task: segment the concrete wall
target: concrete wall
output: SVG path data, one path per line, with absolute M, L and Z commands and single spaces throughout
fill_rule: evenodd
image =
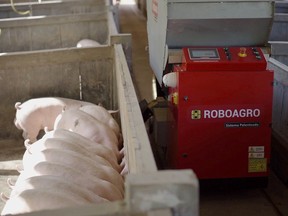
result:
M 23 102 L 31 98 L 54 96 L 76 99 L 80 99 L 80 87 L 79 76 L 81 76 L 81 85 L 83 100 L 89 101 L 97 104 L 100 103 L 105 107 L 109 109 L 116 108 L 117 101 L 114 100 L 115 88 L 115 83 L 113 63 L 112 47 L 103 47 L 101 48 L 92 48 L 55 50 L 34 52 L 8 54 L 0 56 L 0 83 L 1 87 L 0 96 L 0 138 L 13 138 L 21 137 L 13 122 L 15 114 L 15 108 L 14 106 L 16 102 Z

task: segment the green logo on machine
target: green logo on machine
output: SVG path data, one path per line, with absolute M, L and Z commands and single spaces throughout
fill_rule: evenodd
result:
M 191 118 L 194 120 L 199 119 L 201 119 L 201 110 L 192 110 L 191 114 Z

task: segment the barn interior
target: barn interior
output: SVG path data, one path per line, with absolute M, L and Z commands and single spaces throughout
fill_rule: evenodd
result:
M 35 97 L 49 96 L 45 93 L 36 93 L 37 89 L 60 85 L 63 89 L 50 92 L 50 96 L 63 96 L 73 98 L 79 98 L 79 90 L 73 90 L 72 84 L 74 79 L 66 74 L 59 76 L 62 71 L 57 67 L 51 66 L 63 60 L 69 63 L 80 57 L 85 63 L 91 61 L 95 58 L 100 61 L 97 71 L 110 70 L 108 82 L 100 73 L 95 76 L 102 81 L 97 80 L 85 83 L 91 75 L 83 73 L 82 95 L 84 99 L 94 103 L 101 103 L 109 109 L 120 109 L 120 116 L 116 117 L 124 135 L 124 146 L 126 140 L 126 155 L 129 161 L 129 173 L 125 178 L 125 198 L 120 201 L 103 204 L 77 207 L 51 211 L 55 215 L 178 215 L 196 215 L 207 216 L 228 214 L 226 215 L 281 216 L 288 215 L 288 176 L 287 101 L 287 81 L 288 75 L 287 62 L 287 15 L 288 1 L 273 1 L 273 18 L 274 24 L 279 21 L 278 30 L 271 29 L 274 35 L 270 35 L 269 44 L 264 53 L 268 63 L 270 57 L 274 59 L 269 64 L 270 70 L 274 70 L 274 78 L 273 113 L 271 137 L 271 155 L 266 182 L 247 182 L 245 178 L 234 181 L 203 181 L 184 171 L 177 174 L 177 169 L 172 169 L 166 173 L 161 150 L 168 140 L 167 131 L 168 124 L 167 115 L 167 99 L 158 93 L 157 78 L 151 66 L 149 55 L 149 45 L 147 28 L 148 4 L 146 0 L 122 0 L 118 1 L 109 1 L 109 21 L 82 8 L 87 14 L 82 17 L 76 15 L 55 20 L 48 20 L 43 22 L 63 22 L 70 19 L 72 23 L 80 22 L 82 18 L 86 21 L 90 19 L 97 23 L 93 28 L 103 29 L 102 34 L 94 36 L 102 43 L 108 46 L 100 48 L 83 48 L 83 52 L 74 50 L 68 42 L 61 47 L 56 43 L 50 49 L 51 53 L 39 53 L 28 48 L 28 51 L 13 50 L 13 39 L 0 39 L 1 52 L 0 57 L 0 71 L 3 75 L 8 77 L 8 70 L 14 71 L 9 79 L 13 79 L 14 72 L 24 65 L 22 73 L 32 69 L 38 60 L 40 67 L 31 70 L 39 70 L 44 68 L 43 72 L 29 74 L 42 81 L 31 87 L 33 83 L 30 76 L 28 85 L 26 77 L 22 78 L 17 74 L 17 83 L 25 87 L 20 89 L 9 82 L 0 85 L 6 88 L 1 98 L 7 98 L 10 94 L 12 99 L 6 99 L 1 102 L 1 110 L 7 111 L 3 107 L 10 106 L 7 112 L 0 116 L 5 120 L 0 124 L 3 129 L 7 121 L 10 121 L 6 129 L 1 132 L 0 144 L 1 148 L 0 159 L 0 191 L 8 195 L 11 190 L 6 183 L 9 177 L 15 182 L 19 175 L 17 168 L 21 167 L 23 155 L 25 151 L 21 131 L 17 130 L 13 124 L 15 110 L 14 106 L 16 97 L 24 100 Z M 21 18 L 10 18 L 0 17 L 1 35 L 8 28 L 19 25 L 28 26 Z M 174 201 L 164 199 L 165 195 L 159 197 L 151 192 L 159 190 L 173 193 L 178 200 Z M 20 1 L 33 2 L 33 0 L 13 0 L 20 11 L 27 10 Z M 48 71 L 55 70 L 54 78 L 49 81 L 51 74 L 44 70 L 46 65 L 50 65 Z M 104 27 L 106 21 L 115 23 L 114 29 Z M 50 211 L 41 211 L 33 215 L 51 215 Z M 25 52 L 28 61 L 35 60 L 26 64 L 21 52 Z M 34 37 L 44 37 L 44 30 L 39 30 L 39 35 Z M 66 35 L 84 36 L 72 31 Z M 96 66 L 92 63 L 82 68 L 87 69 Z M 29 22 L 42 23 L 32 17 Z M 47 49 L 48 45 L 43 45 L 38 50 Z M 5 206 L 5 202 L 0 202 L 0 210 Z M 119 50 L 113 53 L 113 45 Z M 77 80 L 74 88 L 78 89 L 79 85 Z M 6 0 L 3 4 L 10 4 L 10 0 Z M 70 0 L 77 5 L 80 1 Z M 43 80 L 47 80 L 48 85 L 43 84 Z M 33 11 L 37 15 L 37 6 Z M 86 31 L 82 23 L 82 32 Z M 48 61 L 55 55 L 55 60 Z M 74 72 L 68 67 L 66 71 Z M 118 77 L 117 70 L 122 71 Z M 97 10 L 89 6 L 93 12 Z M 13 23 L 7 19 L 15 19 Z M 106 86 L 109 91 L 102 90 Z M 283 40 L 279 35 L 285 35 Z M 88 35 L 94 34 L 92 30 Z M 78 67 L 76 77 L 78 79 Z

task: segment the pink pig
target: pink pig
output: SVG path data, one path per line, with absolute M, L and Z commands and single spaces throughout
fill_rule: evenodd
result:
M 57 129 L 52 131 L 46 132 L 46 133 L 42 138 L 41 140 L 49 138 L 57 138 L 66 139 L 64 140 L 68 142 L 68 141 L 76 144 L 80 147 L 86 149 L 93 154 L 99 155 L 100 156 L 104 158 L 108 161 L 114 160 L 117 163 L 121 161 L 122 160 L 122 156 L 119 151 L 120 150 L 114 151 L 112 150 L 103 145 L 101 145 L 77 133 L 64 129 L 58 129 L 60 128 Z
M 18 183 L 17 186 L 12 186 L 13 190 L 11 191 L 10 198 L 12 198 L 24 190 L 31 189 L 44 189 L 49 190 L 54 189 L 59 191 L 59 190 L 63 193 L 73 193 L 74 196 L 79 196 L 91 203 L 97 203 L 109 201 L 97 195 L 83 187 L 78 187 L 77 185 L 58 176 L 48 175 L 44 175 L 42 176 L 34 176 L 30 178 L 28 178 L 23 181 Z
M 108 126 L 113 130 L 118 138 L 119 140 L 120 134 L 120 128 L 118 124 L 115 120 L 110 113 L 112 112 L 107 110 L 104 107 L 96 105 L 86 105 L 79 108 L 79 109 L 84 112 L 87 113 Z
M 89 146 L 85 146 L 88 148 L 86 148 L 81 145 L 83 141 L 76 140 L 69 137 L 65 138 L 42 138 L 32 144 L 29 144 L 28 140 L 25 141 L 25 145 L 28 151 L 33 154 L 37 152 L 39 152 L 43 151 L 47 149 L 53 149 L 68 150 L 82 155 L 82 157 L 87 157 L 91 159 L 96 161 L 102 159 L 102 160 L 106 160 L 109 164 L 109 165 L 119 172 L 121 170 L 120 166 L 117 162 L 117 161 L 116 157 L 113 157 L 113 152 L 109 154 L 109 149 L 106 148 L 102 145 L 100 145 L 94 144 L 94 148 L 89 150 L 88 149 Z M 77 144 L 80 143 L 81 141 L 81 144 Z M 25 154 L 27 153 L 26 151 Z
M 63 194 L 60 187 L 56 190 L 32 189 L 25 190 L 21 192 L 7 201 L 2 211 L 1 215 L 19 214 L 43 210 L 48 209 L 55 209 L 82 205 L 88 204 L 90 203 L 80 196 L 75 196 L 75 194 L 69 193 L 66 190 Z
M 96 119 L 90 115 L 78 109 L 74 109 L 72 110 L 66 110 L 63 112 L 56 118 L 54 126 L 55 129 L 65 129 L 79 134 L 95 142 L 103 145 L 109 148 L 115 152 L 119 152 L 119 142 L 115 134 L 112 129 L 107 126 L 107 125 Z
M 46 161 L 44 162 L 40 162 L 33 167 L 29 167 L 23 171 L 22 171 L 17 180 L 15 186 L 16 187 L 23 181 L 34 176 L 38 176 L 49 175 L 57 176 L 61 178 L 66 181 L 68 181 L 75 184 L 79 187 L 81 187 L 89 190 L 96 194 L 96 195 L 108 200 L 113 201 L 123 199 L 123 195 L 118 188 L 109 182 L 96 177 L 89 174 L 85 174 L 81 171 L 73 168 L 73 167 L 57 163 L 54 163 Z
M 40 152 L 36 152 L 33 154 L 27 153 L 27 150 L 23 157 L 23 162 L 24 172 L 31 167 L 35 167 L 39 163 L 47 161 L 48 162 L 55 163 L 67 166 L 80 171 L 84 175 L 88 174 L 95 177 L 109 182 L 114 185 L 117 189 L 123 193 L 124 182 L 122 176 L 117 171 L 112 168 L 106 160 L 102 159 L 93 160 L 89 158 L 83 156 L 79 153 L 61 149 L 47 149 Z
M 31 99 L 21 104 L 21 102 L 17 102 L 15 105 L 16 111 L 16 116 L 14 122 L 15 125 L 18 129 L 23 130 L 23 135 L 24 139 L 28 139 L 32 142 L 36 141 L 40 130 L 45 128 L 46 126 L 49 131 L 53 129 L 55 119 L 62 111 L 64 109 L 78 108 L 85 105 L 92 105 L 92 103 L 71 99 L 66 98 L 54 97 L 45 97 L 39 98 Z

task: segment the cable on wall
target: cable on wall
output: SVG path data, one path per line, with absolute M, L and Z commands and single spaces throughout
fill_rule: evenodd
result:
M 10 0 L 12 9 L 13 9 L 13 11 L 21 15 L 26 15 L 31 13 L 31 11 L 30 10 L 24 11 L 19 11 L 15 8 L 14 1 L 12 0 Z

